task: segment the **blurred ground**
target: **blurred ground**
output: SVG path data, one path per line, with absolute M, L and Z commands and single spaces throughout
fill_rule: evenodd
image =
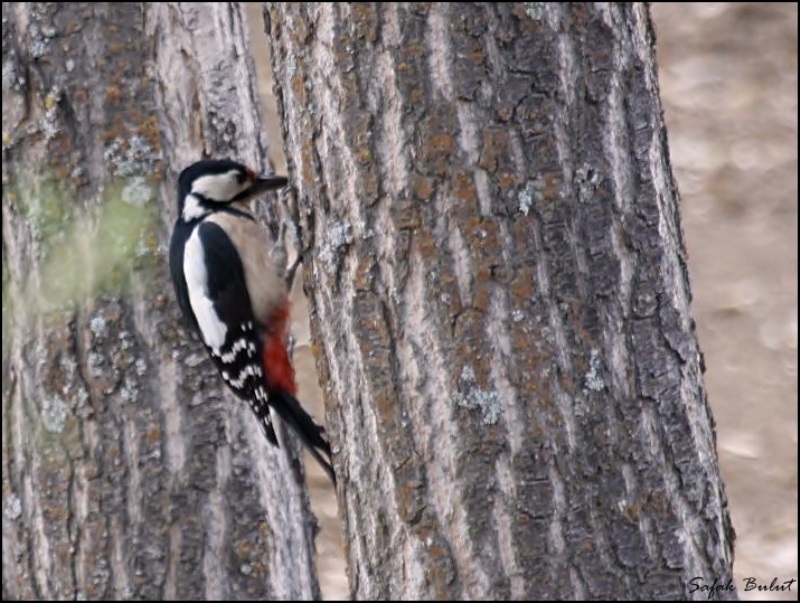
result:
M 797 50 L 797 5 L 760 3 L 653 4 L 658 40 L 658 62 L 673 165 L 682 197 L 681 208 L 688 249 L 694 299 L 693 310 L 707 364 L 706 385 L 717 423 L 719 457 L 737 534 L 735 571 L 742 599 L 775 599 L 774 593 L 742 592 L 741 579 L 754 575 L 760 583 L 797 578 Z M 308 464 L 314 507 L 323 529 L 318 539 L 320 581 L 325 599 L 341 599 L 348 594 L 335 497 L 326 477 L 311 460 Z M 298 297 L 295 306 L 300 397 L 316 407 L 316 417 L 324 416 L 310 345 L 304 300 Z M 797 599 L 797 586 L 782 598 Z M 255 8 L 250 23 L 259 23 L 260 13 Z M 285 165 L 283 158 L 275 157 L 275 165 Z M 259 45 L 255 56 L 265 56 Z
M 681 208 L 694 296 L 693 311 L 707 365 L 706 386 L 717 424 L 719 458 L 737 536 L 734 567 L 742 599 L 775 599 L 775 593 L 742 592 L 741 579 L 752 576 L 768 584 L 775 576 L 781 581 L 797 577 L 797 236 L 797 4 L 782 3 L 657 3 L 652 8 L 657 33 L 659 74 L 673 166 L 681 194 Z M 797 584 L 792 592 L 782 598 L 797 599 Z

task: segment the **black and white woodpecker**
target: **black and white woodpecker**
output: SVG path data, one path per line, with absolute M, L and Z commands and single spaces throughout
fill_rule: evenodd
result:
M 260 194 L 286 186 L 287 178 L 280 176 L 258 177 L 252 169 L 233 161 L 205 159 L 197 162 L 182 171 L 178 181 L 178 215 L 170 243 L 170 268 L 178 303 L 189 324 L 198 334 L 225 382 L 235 394 L 249 404 L 268 440 L 277 446 L 271 410 L 294 430 L 335 483 L 330 446 L 323 431 L 297 401 L 294 372 L 286 347 L 289 322 L 289 287 L 286 281 L 285 265 L 279 265 L 270 253 L 270 242 L 267 232 L 253 217 L 247 203 Z

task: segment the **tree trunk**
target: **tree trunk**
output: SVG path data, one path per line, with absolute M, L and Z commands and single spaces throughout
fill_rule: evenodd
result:
M 164 252 L 176 210 L 174 185 L 178 171 L 203 153 L 233 155 L 261 167 L 267 154 L 240 4 L 118 3 L 3 3 L 3 349 L 3 599 L 195 599 L 310 598 L 320 596 L 313 565 L 313 523 L 295 450 L 277 450 L 266 443 L 249 410 L 226 391 L 198 341 L 183 328 L 168 279 Z
M 689 307 L 691 292 L 659 97 L 650 19 L 645 4 L 467 3 L 453 4 L 275 3 L 266 12 L 290 174 L 294 182 L 313 332 L 335 446 L 352 596 L 359 599 L 480 598 L 628 599 L 706 597 L 708 592 L 692 592 L 691 579 L 730 580 L 733 536 L 716 459 L 714 427 L 702 382 L 702 364 Z

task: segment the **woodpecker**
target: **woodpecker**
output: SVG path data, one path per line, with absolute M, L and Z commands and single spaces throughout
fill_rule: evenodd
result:
M 182 170 L 178 180 L 178 213 L 170 243 L 170 269 L 178 303 L 189 325 L 199 336 L 227 386 L 250 406 L 269 442 L 278 445 L 273 425 L 272 410 L 295 431 L 335 484 L 330 447 L 322 427 L 318 426 L 297 400 L 294 373 L 286 348 L 289 323 L 289 290 L 284 265 L 279 265 L 270 255 L 268 233 L 255 219 L 246 203 L 262 193 L 285 186 L 288 180 L 282 176 L 259 177 L 248 167 L 228 159 L 204 159 Z

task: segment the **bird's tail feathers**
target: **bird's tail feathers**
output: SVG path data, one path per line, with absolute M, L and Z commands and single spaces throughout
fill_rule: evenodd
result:
M 271 391 L 270 396 L 270 405 L 282 419 L 286 423 L 296 432 L 305 446 L 336 485 L 335 473 L 332 466 L 332 453 L 330 445 L 325 436 L 324 428 L 316 424 L 312 417 L 305 411 L 297 399 L 292 395 L 283 391 Z

